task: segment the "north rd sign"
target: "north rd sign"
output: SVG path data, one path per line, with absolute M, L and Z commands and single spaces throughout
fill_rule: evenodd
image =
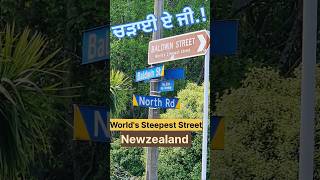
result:
M 208 49 L 210 42 L 210 36 L 206 30 L 198 31 L 170 37 L 152 41 L 149 42 L 148 57 L 148 63 L 149 65 L 181 59 L 194 57 L 198 56 L 205 55 Z
M 163 108 L 168 109 L 166 108 L 180 109 L 180 103 L 178 98 L 169 98 L 153 96 L 147 96 L 133 95 L 133 106 L 145 107 L 154 108 Z

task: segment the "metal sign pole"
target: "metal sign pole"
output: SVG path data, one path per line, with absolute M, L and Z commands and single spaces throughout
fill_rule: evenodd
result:
M 158 178 L 158 172 L 157 174 L 158 168 L 158 148 L 156 147 L 147 147 L 146 171 L 146 180 L 157 180 Z M 154 0 L 154 13 L 157 18 L 161 17 L 163 11 L 164 5 L 164 4 L 163 0 Z M 160 96 L 160 93 L 156 92 L 158 91 L 158 80 L 153 80 L 155 81 L 150 81 L 150 95 Z M 150 119 L 159 119 L 160 117 L 160 111 L 159 109 L 155 109 L 149 108 L 149 112 L 148 117 Z M 158 31 L 154 32 L 152 38 L 153 40 L 160 39 L 162 35 L 162 28 L 160 24 L 160 23 L 157 24 L 158 28 Z
M 208 135 L 208 123 L 209 105 L 209 68 L 210 54 L 210 50 L 208 50 L 205 56 L 204 73 L 204 101 L 203 120 L 203 132 L 202 151 L 202 167 L 201 178 L 202 180 L 206 180 L 207 164 L 207 153 Z
M 317 35 L 317 0 L 303 0 L 303 29 L 302 52 L 302 71 L 301 94 L 301 116 L 300 139 L 300 145 L 299 168 L 299 180 L 313 180 L 314 162 L 314 144 L 315 146 L 314 138 L 315 128 L 314 130 L 315 112 L 315 77 L 316 57 Z

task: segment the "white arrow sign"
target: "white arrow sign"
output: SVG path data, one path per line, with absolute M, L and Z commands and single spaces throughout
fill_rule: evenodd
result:
M 204 50 L 206 44 L 206 40 L 203 35 L 197 35 L 198 38 L 200 42 L 200 44 L 197 50 L 197 52 L 200 52 Z

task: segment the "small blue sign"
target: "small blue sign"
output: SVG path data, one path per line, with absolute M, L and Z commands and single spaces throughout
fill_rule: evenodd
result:
M 183 68 L 177 68 L 173 69 L 169 69 L 165 70 L 164 75 L 164 79 L 168 79 L 166 80 L 170 79 L 174 80 L 185 79 L 185 72 Z
M 105 107 L 90 106 L 74 105 L 74 139 L 77 140 L 84 140 L 101 142 L 105 142 L 110 140 L 110 133 L 108 123 L 108 109 Z
M 137 82 L 142 81 L 146 81 L 151 79 L 160 77 L 164 76 L 164 65 L 161 65 L 157 66 L 141 70 L 137 71 L 136 72 L 136 77 L 135 81 Z
M 160 81 L 158 85 L 158 91 L 161 92 L 165 92 L 174 91 L 174 80 L 163 80 L 165 81 Z
M 109 43 L 109 30 L 108 26 L 102 26 L 92 29 L 88 30 L 83 33 L 82 54 L 82 64 L 86 64 L 104 60 L 109 60 Z
M 133 95 L 133 106 L 145 107 L 152 108 L 163 108 L 168 109 L 166 108 L 180 109 L 180 103 L 178 98 L 169 98 L 154 96 L 147 96 Z
M 232 55 L 236 54 L 238 46 L 238 29 L 239 21 L 237 20 L 215 20 L 211 25 L 211 37 L 213 37 L 213 39 L 211 42 L 211 49 L 212 53 L 214 56 L 219 55 L 219 56 L 228 55 Z

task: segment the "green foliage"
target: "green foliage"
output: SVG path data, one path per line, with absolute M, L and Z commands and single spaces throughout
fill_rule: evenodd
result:
M 201 133 L 194 133 L 192 139 L 192 148 L 160 148 L 159 163 L 159 179 L 199 179 L 201 172 L 201 146 L 202 138 Z M 181 104 L 181 109 L 168 110 L 165 114 L 161 114 L 161 118 L 177 118 L 198 119 L 202 119 L 203 99 L 203 86 L 198 86 L 193 83 L 188 83 L 185 89 L 179 91 L 177 96 Z
M 182 118 L 180 119 L 187 118 L 193 119 L 200 118 L 201 120 L 203 113 L 203 86 L 199 86 L 194 83 L 188 83 L 185 89 L 179 91 L 177 97 L 178 97 L 181 104 L 181 109 L 168 109 L 166 113 L 161 115 L 161 118 Z
M 298 173 L 299 132 L 300 122 L 300 76 L 298 71 L 294 78 L 282 78 L 279 73 L 269 68 L 257 69 L 253 68 L 247 75 L 240 88 L 227 91 L 217 103 L 217 114 L 224 116 L 226 128 L 225 135 L 225 151 L 215 153 L 213 161 L 214 177 L 221 179 L 298 179 Z M 320 165 L 319 150 L 320 146 L 317 143 L 315 153 L 315 168 L 316 172 L 315 179 L 319 179 L 319 169 Z M 320 126 L 319 120 L 319 98 L 320 90 L 317 86 L 317 104 L 316 139 L 319 140 L 320 136 L 319 130 Z M 320 71 L 318 67 L 318 76 Z M 317 83 L 320 82 L 318 77 Z
M 239 19 L 238 50 L 236 54 L 232 56 L 215 57 L 211 64 L 210 71 L 211 75 L 212 89 L 216 92 L 220 93 L 227 89 L 240 87 L 241 83 L 249 69 L 255 67 L 272 67 L 280 71 L 282 75 L 286 76 L 291 75 L 294 70 L 301 62 L 301 56 L 302 8 L 301 1 L 289 0 L 266 1 L 264 0 L 254 1 L 248 0 L 225 0 L 221 1 L 215 0 L 211 0 L 211 6 L 214 10 L 215 19 L 221 20 L 226 19 Z
M 192 138 L 192 148 L 160 148 L 159 163 L 158 174 L 159 172 L 159 179 L 177 179 L 186 180 L 190 179 L 195 180 L 200 179 L 201 175 L 201 146 L 202 138 L 201 133 L 196 133 Z
M 143 175 L 144 171 L 144 164 L 142 160 L 143 152 L 143 148 L 125 148 L 120 146 L 120 139 L 117 139 L 113 141 L 110 155 L 111 157 L 111 179 L 128 179 L 133 176 L 138 177 Z
M 110 81 L 110 90 L 112 94 L 114 107 L 112 113 L 113 111 L 113 116 L 116 117 L 121 118 L 119 117 L 126 113 L 126 111 L 129 104 L 130 106 L 130 101 L 132 96 L 131 91 L 131 82 L 129 78 L 122 72 L 121 71 L 111 70 Z
M 7 25 L 5 29 L 0 35 L 0 129 L 0 179 L 16 179 L 17 177 L 27 173 L 29 163 L 32 163 L 36 153 L 48 151 L 48 140 L 46 136 L 46 126 L 48 121 L 53 121 L 57 118 L 57 114 L 52 105 L 52 98 L 46 95 L 55 93 L 61 84 L 58 80 L 61 81 L 61 66 L 67 61 L 62 61 L 58 64 L 51 63 L 53 58 L 59 52 L 57 50 L 50 54 L 46 55 L 45 52 L 48 42 L 43 35 L 36 33 L 32 35 L 29 29 L 25 29 L 21 34 L 16 35 L 14 31 L 14 26 Z

